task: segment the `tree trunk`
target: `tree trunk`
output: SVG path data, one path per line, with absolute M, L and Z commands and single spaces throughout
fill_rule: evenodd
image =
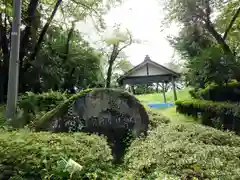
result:
M 65 53 L 63 60 L 62 65 L 66 63 L 68 59 L 70 47 L 70 43 L 73 33 L 74 29 L 74 25 L 72 25 L 72 27 L 69 32 L 67 37 Z
M 6 17 L 5 17 L 3 22 L 2 17 L 3 16 L 0 16 L 0 45 L 3 56 L 3 61 L 1 62 L 0 60 L 0 103 L 3 102 L 5 102 L 7 93 L 8 76 L 8 72 L 9 56 L 9 51 L 8 47 L 9 45 L 9 41 L 7 37 L 7 28 Z
M 75 94 L 74 85 L 75 87 L 75 83 L 71 80 L 74 73 L 76 69 L 74 68 L 73 67 L 70 71 L 69 69 L 70 73 L 65 77 L 65 81 L 62 87 L 65 91 L 66 90 L 71 91 L 69 92 L 73 94 L 74 92 Z
M 36 13 L 37 9 L 38 3 L 39 0 L 31 0 L 28 7 L 28 15 L 26 19 L 27 23 L 24 32 L 22 39 L 21 37 L 20 49 L 19 60 L 20 66 L 18 67 L 22 68 L 23 64 L 23 60 L 27 53 L 28 49 L 29 41 L 30 36 L 31 38 L 31 34 L 32 24 L 35 18 Z
M 45 35 L 47 31 L 49 26 L 53 19 L 56 13 L 58 8 L 60 5 L 62 1 L 63 0 L 58 0 L 56 3 L 51 15 L 48 19 L 43 28 L 41 32 L 38 40 L 36 44 L 32 53 L 29 58 L 26 59 L 26 60 L 22 66 L 19 71 L 20 80 L 21 84 L 19 84 L 19 92 L 24 92 L 27 90 L 26 83 L 26 79 L 25 75 L 28 70 L 31 66 L 31 61 L 35 60 L 36 57 L 39 51 Z M 36 9 L 35 12 L 33 7 L 32 7 L 31 12 L 32 13 L 36 13 Z M 35 6 L 37 6 L 36 2 L 32 2 L 32 6 Z M 23 61 L 24 57 L 24 53 L 23 52 L 21 59 L 22 57 L 22 61 Z M 25 36 L 26 40 L 29 39 L 29 36 Z M 26 30 L 31 31 L 31 27 L 28 29 Z M 33 18 L 32 16 L 31 18 Z M 26 49 L 25 51 L 27 51 Z M 27 44 L 26 45 L 27 47 Z
M 159 88 L 159 83 L 157 83 L 156 86 L 156 91 L 158 94 Z
M 63 87 L 65 90 L 69 90 L 71 93 L 75 93 L 74 88 L 74 84 L 75 86 L 74 82 L 70 81 L 70 80 L 73 75 L 75 71 L 75 68 L 71 68 L 73 69 L 69 69 L 69 74 L 65 77 Z M 69 32 L 67 38 L 66 45 L 65 54 L 63 58 L 62 66 L 67 62 L 69 54 L 70 47 L 70 43 L 74 29 L 74 25 L 72 25 L 72 27 Z
M 111 81 L 112 69 L 114 61 L 109 61 L 109 65 L 107 73 L 106 86 L 106 88 L 110 88 L 111 86 Z
M 131 85 L 131 89 L 134 96 L 135 94 L 135 92 L 134 85 Z
M 119 44 L 115 44 L 114 43 L 113 48 L 109 61 L 109 65 L 107 73 L 106 88 L 110 88 L 111 86 L 111 82 L 112 70 L 114 62 L 116 59 L 120 51 L 118 50 L 119 46 Z
M 6 101 L 7 89 L 8 76 L 7 72 L 9 72 L 3 69 L 0 70 L 1 71 L 0 74 L 0 104 L 5 102 Z
M 222 48 L 225 53 L 225 54 L 229 54 L 233 55 L 233 53 L 228 45 L 222 37 L 215 29 L 211 23 L 212 22 L 207 22 L 205 25 L 207 30 L 208 30 L 211 35 L 212 33 L 212 35 L 218 43 Z
M 229 24 L 229 25 L 226 30 L 223 37 L 224 41 L 226 39 L 228 34 L 232 27 L 237 18 L 240 13 L 240 7 L 239 7 L 232 18 Z
M 41 45 L 41 44 L 48 29 L 50 24 L 52 21 L 59 7 L 62 2 L 62 0 L 58 0 L 55 5 L 54 9 L 51 15 L 44 26 L 41 32 L 38 40 L 33 52 L 30 57 L 29 60 L 29 61 L 33 61 L 37 55 L 40 49 Z M 31 66 L 30 63 L 27 63 L 24 69 L 25 71 Z

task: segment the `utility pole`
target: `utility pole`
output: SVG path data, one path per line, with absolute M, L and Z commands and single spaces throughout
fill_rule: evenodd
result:
M 21 10 L 22 0 L 13 0 L 13 20 L 12 24 L 11 41 L 11 47 L 9 65 L 8 87 L 7 98 L 7 100 L 6 119 L 12 119 L 14 118 L 16 114 L 16 110 L 18 93 L 19 70 L 19 55 L 20 35 L 21 15 Z

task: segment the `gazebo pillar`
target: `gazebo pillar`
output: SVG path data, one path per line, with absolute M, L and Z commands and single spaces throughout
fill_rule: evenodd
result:
M 174 101 L 177 101 L 177 96 L 175 82 L 175 80 L 172 76 L 172 84 L 174 96 Z
M 162 85 L 162 91 L 164 99 L 164 103 L 166 103 L 166 93 L 165 95 L 166 91 L 165 93 L 166 86 L 165 88 L 165 82 L 163 82 Z

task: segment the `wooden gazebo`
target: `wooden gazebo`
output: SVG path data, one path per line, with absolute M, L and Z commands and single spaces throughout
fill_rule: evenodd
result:
M 175 83 L 176 79 L 180 77 L 180 74 L 161 65 L 151 60 L 149 56 L 147 54 L 144 60 L 144 61 L 130 70 L 118 79 L 118 82 L 120 86 L 130 85 L 143 84 L 158 83 L 162 82 L 167 83 L 171 82 L 172 84 L 174 96 L 174 100 L 176 101 L 177 100 L 177 96 Z

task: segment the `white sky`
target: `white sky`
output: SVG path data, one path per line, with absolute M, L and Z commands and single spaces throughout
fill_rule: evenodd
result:
M 132 34 L 134 39 L 138 39 L 144 42 L 140 44 L 133 44 L 127 48 L 126 48 L 124 52 L 128 56 L 128 60 L 134 65 L 141 63 L 144 59 L 145 55 L 149 55 L 152 60 L 161 64 L 164 64 L 171 61 L 173 56 L 174 52 L 173 48 L 171 47 L 166 39 L 167 35 L 172 35 L 177 34 L 178 30 L 177 26 L 173 26 L 168 29 L 165 29 L 162 33 L 161 28 L 161 22 L 164 18 L 164 14 L 162 8 L 159 3 L 155 0 L 128 0 L 120 6 L 111 10 L 105 17 L 106 23 L 110 28 L 115 24 L 120 24 L 124 28 L 128 28 Z M 80 28 L 82 32 L 86 34 L 90 39 L 94 41 L 95 37 L 88 29 L 93 27 L 85 28 Z

